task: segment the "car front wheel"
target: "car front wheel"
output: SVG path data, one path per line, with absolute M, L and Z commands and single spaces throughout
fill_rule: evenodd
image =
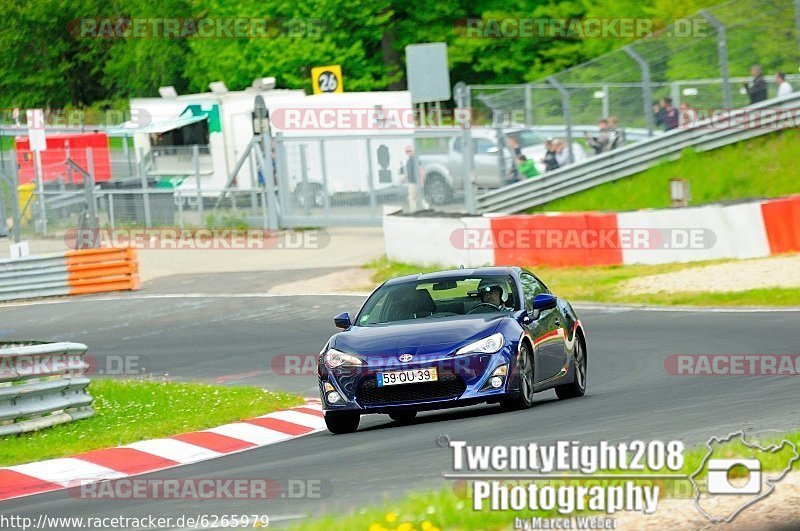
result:
M 509 410 L 522 409 L 528 409 L 533 405 L 534 386 L 533 360 L 527 343 L 523 343 L 520 348 L 516 365 L 519 381 L 519 391 L 518 396 L 514 399 L 501 401 L 501 406 L 505 409 Z
M 325 423 L 329 431 L 333 434 L 342 434 L 355 432 L 357 430 L 360 420 L 360 415 L 358 412 L 342 411 L 338 412 L 326 411 L 324 416 Z

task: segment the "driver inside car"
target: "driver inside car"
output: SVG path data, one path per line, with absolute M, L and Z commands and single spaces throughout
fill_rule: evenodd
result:
M 482 303 L 494 306 L 499 310 L 511 311 L 513 308 L 506 306 L 506 302 L 504 302 L 505 289 L 498 281 L 482 281 L 478 287 L 478 292 Z

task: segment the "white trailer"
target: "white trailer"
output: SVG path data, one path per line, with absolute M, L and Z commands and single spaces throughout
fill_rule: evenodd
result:
M 200 159 L 201 184 L 204 196 L 216 195 L 224 188 L 237 162 L 253 138 L 252 115 L 256 96 L 262 95 L 270 112 L 274 135 L 280 133 L 284 139 L 286 172 L 291 193 L 302 180 L 318 183 L 327 182 L 329 193 L 367 191 L 372 186 L 378 189 L 400 183 L 397 168 L 402 163 L 404 147 L 410 143 L 413 132 L 413 109 L 408 92 L 356 92 L 308 96 L 301 90 L 261 90 L 250 88 L 242 91 L 185 95 L 169 98 L 135 98 L 130 101 L 132 120 L 109 134 L 132 136 L 138 157 L 142 154 L 152 163 L 151 175 L 183 177 L 181 188 L 196 189 L 195 170 L 192 158 L 192 144 L 202 144 Z M 234 187 L 248 188 L 259 185 L 254 163 L 247 161 L 238 173 Z M 391 161 L 392 177 L 388 183 L 377 158 L 377 149 L 386 144 Z M 346 116 L 365 115 L 378 116 L 381 123 L 363 122 L 346 124 Z M 301 148 L 305 151 L 305 173 L 301 164 Z M 286 120 L 301 114 L 301 122 Z M 322 124 L 316 117 L 325 117 Z

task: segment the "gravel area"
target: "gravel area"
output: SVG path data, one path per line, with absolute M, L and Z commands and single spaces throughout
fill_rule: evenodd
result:
M 687 269 L 669 273 L 642 277 L 626 281 L 622 285 L 623 291 L 628 294 L 644 294 L 664 292 L 735 292 L 763 288 L 800 288 L 800 255 L 792 255 L 751 260 L 747 260 L 697 267 L 687 264 Z
M 800 474 L 792 473 L 776 485 L 775 491 L 764 499 L 745 509 L 734 518 L 732 522 L 716 524 L 709 521 L 698 511 L 692 499 L 668 499 L 660 501 L 656 512 L 650 516 L 639 513 L 624 513 L 616 518 L 618 530 L 662 530 L 666 529 L 711 530 L 718 531 L 800 529 Z M 730 506 L 735 512 L 736 501 L 727 499 L 723 496 L 715 499 L 712 506 L 710 501 L 703 502 L 703 508 L 723 509 L 726 514 Z

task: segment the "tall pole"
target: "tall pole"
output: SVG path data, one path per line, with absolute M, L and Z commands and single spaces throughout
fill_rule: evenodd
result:
M 722 79 L 723 97 L 723 103 L 725 108 L 729 110 L 732 109 L 732 101 L 728 60 L 727 44 L 726 27 L 712 14 L 706 10 L 700 10 L 699 12 L 715 29 L 717 37 L 717 46 L 719 66 Z
M 571 113 L 569 92 L 555 77 L 551 76 L 546 79 L 552 86 L 558 90 L 562 97 L 562 111 L 565 123 L 568 148 L 569 161 L 570 163 L 574 162 L 573 143 L 572 139 L 573 137 Z
M 652 90 L 649 63 L 631 47 L 628 46 L 623 49 L 640 67 L 642 82 L 643 109 L 648 131 L 648 136 L 653 136 L 654 130 L 654 118 L 652 110 Z

